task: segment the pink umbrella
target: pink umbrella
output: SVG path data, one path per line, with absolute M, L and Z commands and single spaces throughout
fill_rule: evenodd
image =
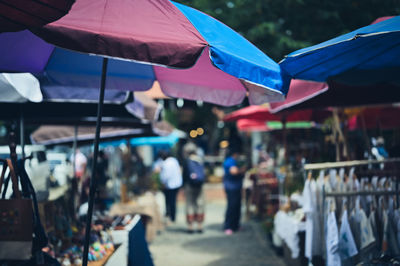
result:
M 103 65 L 101 75 L 98 115 L 92 168 L 96 169 L 102 109 L 107 69 L 114 78 L 107 81 L 107 88 L 130 90 L 146 90 L 154 80 L 158 81 L 164 93 L 168 96 L 207 101 L 227 105 L 233 105 L 241 102 L 248 93 L 250 102 L 257 104 L 271 101 L 282 100 L 288 89 L 289 79 L 276 63 L 240 35 L 225 25 L 203 13 L 180 4 L 166 0 L 151 1 L 145 0 L 128 1 L 124 0 L 77 0 L 68 14 L 59 20 L 34 31 L 34 33 L 48 42 L 57 46 L 57 48 L 48 47 L 47 60 L 42 60 L 38 70 L 43 77 L 55 77 L 47 80 L 53 87 L 71 85 L 83 88 L 93 87 L 93 77 L 99 72 L 96 67 L 101 61 L 99 57 L 73 53 L 75 51 L 103 56 Z M 91 179 L 85 243 L 83 257 L 83 265 L 87 265 L 89 241 L 96 181 L 93 176 Z M 131 62 L 123 64 L 114 58 L 126 59 Z M 63 57 L 61 61 L 54 61 L 56 55 Z M 61 47 L 69 50 L 58 51 Z M 0 69 L 5 69 L 0 61 Z M 131 84 L 132 78 L 137 83 Z M 24 45 L 24 49 L 31 46 Z

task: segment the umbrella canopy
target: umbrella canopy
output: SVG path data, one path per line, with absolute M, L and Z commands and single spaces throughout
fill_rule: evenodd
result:
M 142 92 L 135 92 L 134 96 L 135 100 L 133 102 L 126 105 L 126 109 L 137 117 L 143 120 L 152 121 L 158 120 L 161 118 L 161 114 L 163 107 L 156 102 L 152 99 Z
M 398 83 L 400 79 L 398 74 L 400 69 L 400 16 L 396 16 L 356 30 L 316 45 L 302 49 L 289 54 L 280 64 L 293 78 L 306 80 L 321 81 L 335 80 L 342 83 L 360 85 L 374 84 L 384 82 Z
M 0 102 L 17 102 L 21 103 L 30 101 L 33 102 L 41 102 L 43 98 L 40 88 L 39 81 L 32 75 L 28 73 L 15 73 L 11 74 L 5 73 L 0 73 L 0 96 L 1 94 Z
M 2 0 L 0 3 L 0 33 L 3 32 L 18 31 L 30 28 L 39 27 L 56 20 L 67 14 L 75 0 L 44 0 L 34 1 L 12 0 Z
M 56 89 L 48 87 L 44 87 L 40 89 L 38 80 L 30 74 L 26 73 L 0 74 L 0 91 L 2 96 L 0 100 L 0 119 L 11 120 L 20 118 L 21 113 L 28 124 L 51 124 L 74 125 L 93 125 L 96 121 L 98 97 L 99 93 L 98 89 L 87 89 L 83 90 L 75 87 L 64 87 Z M 105 124 L 117 126 L 136 126 L 141 128 L 149 126 L 149 122 L 160 120 L 161 107 L 153 100 L 144 95 L 138 94 L 135 100 L 132 92 L 127 92 L 115 90 L 107 90 L 105 93 L 104 117 L 103 117 Z
M 0 36 L 0 71 L 29 72 L 34 73 L 41 77 L 42 86 L 74 86 L 84 88 L 92 87 L 96 88 L 100 82 L 100 70 L 101 58 L 71 51 L 71 50 L 132 60 L 128 62 L 110 59 L 107 76 L 106 89 L 139 90 L 146 90 L 152 87 L 154 80 L 158 81 L 165 95 L 172 97 L 206 101 L 222 105 L 234 105 L 240 103 L 249 91 L 250 102 L 257 104 L 264 102 L 282 100 L 287 91 L 289 83 L 288 77 L 275 62 L 238 34 L 223 24 L 203 13 L 188 7 L 165 0 L 152 3 L 145 0 L 130 1 L 116 0 L 112 2 L 90 0 L 77 0 L 68 15 L 34 32 L 42 38 L 58 47 L 46 43 L 29 32 L 5 33 Z M 31 43 L 27 48 L 26 43 Z
M 351 107 L 356 106 L 379 105 L 400 102 L 400 86 L 386 83 L 381 83 L 374 85 L 365 86 L 347 85 L 342 84 L 332 81 L 328 81 L 327 83 L 303 81 L 304 80 L 292 80 L 287 100 L 277 103 L 271 103 L 271 112 L 274 113 L 284 111 L 292 111 L 302 109 L 324 109 L 328 107 Z M 296 84 L 308 84 L 309 89 L 303 90 L 303 86 L 296 86 Z
M 328 91 L 328 85 L 325 83 L 300 80 L 291 80 L 290 88 L 285 101 L 273 103 L 270 104 L 270 109 L 271 113 L 275 113 L 292 107 L 300 104 L 304 102 Z
M 72 144 L 75 140 L 75 128 L 72 126 L 50 126 L 41 126 L 31 134 L 31 140 L 33 144 L 49 145 Z M 125 138 L 129 138 L 149 136 L 155 136 L 156 134 L 149 128 L 146 129 L 142 128 L 138 128 L 114 127 L 109 127 L 105 126 L 107 127 L 103 127 L 100 136 L 101 141 L 107 141 Z M 78 126 L 78 132 L 76 142 L 81 145 L 93 143 L 95 136 L 95 127 L 91 126 Z
M 115 90 L 107 90 L 105 93 L 104 103 L 108 104 L 121 105 L 120 110 L 114 114 L 114 118 L 129 116 L 129 113 L 144 121 L 155 121 L 160 119 L 162 109 L 163 108 L 154 101 L 143 93 L 137 91 L 134 95 L 130 92 Z M 44 86 L 42 90 L 45 97 L 45 102 L 60 103 L 77 103 L 94 104 L 98 103 L 98 99 L 99 93 L 98 89 L 86 89 L 82 90 L 81 88 L 73 87 L 62 87 L 56 88 Z M 110 112 L 105 114 L 112 117 L 112 112 Z M 127 110 L 123 111 L 122 105 Z M 61 106 L 57 108 L 63 108 Z
M 198 100 L 224 105 L 234 105 L 240 103 L 248 93 L 250 102 L 256 104 L 284 99 L 290 82 L 287 75 L 276 63 L 241 36 L 223 24 L 201 12 L 167 0 L 152 1 L 142 0 L 127 1 L 123 0 L 77 0 L 67 16 L 40 29 L 35 29 L 35 33 L 48 42 L 68 50 L 42 44 L 35 46 L 32 35 L 25 35 L 22 42 L 18 36 L 0 35 L 0 46 L 1 58 L 0 71 L 11 71 L 20 72 L 28 66 L 35 66 L 37 71 L 27 70 L 41 75 L 41 82 L 47 86 L 73 86 L 83 88 L 97 87 L 100 83 L 100 90 L 97 125 L 92 169 L 94 174 L 97 165 L 98 141 L 100 130 L 103 98 L 105 88 L 127 90 L 148 90 L 157 79 L 163 91 L 168 96 Z M 83 265 L 87 266 L 91 222 L 96 184 L 95 178 L 91 178 L 83 258 Z M 42 53 L 32 52 L 30 48 L 38 48 Z M 118 61 L 110 58 L 130 59 L 130 61 Z M 104 57 L 89 56 L 88 53 Z M 71 51 L 83 52 L 87 54 L 75 53 Z M 10 66 L 17 66 L 13 71 Z M 101 59 L 103 64 L 100 72 Z
M 269 107 L 265 106 L 250 106 L 238 110 L 226 115 L 223 120 L 229 122 L 236 121 L 240 119 L 248 119 L 257 120 L 265 122 L 272 121 L 280 121 L 284 119 L 286 122 L 303 121 L 309 121 L 313 120 L 313 110 L 303 110 L 282 114 L 272 114 Z
M 349 130 L 364 129 L 373 129 L 377 128 L 384 129 L 389 129 L 396 128 L 400 127 L 400 120 L 395 118 L 400 117 L 400 108 L 393 106 L 388 106 L 384 107 L 377 107 L 365 108 L 356 114 L 349 118 L 348 122 L 348 126 Z

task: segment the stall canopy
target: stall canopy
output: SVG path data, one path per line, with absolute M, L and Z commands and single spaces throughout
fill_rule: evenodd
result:
M 74 143 L 75 139 L 75 127 L 71 126 L 41 126 L 31 134 L 31 140 L 33 144 L 50 145 L 70 144 Z M 115 127 L 106 127 L 108 126 L 102 128 L 102 131 L 100 137 L 101 141 L 108 141 L 126 138 L 142 137 L 147 136 L 155 136 L 156 134 L 149 128 L 139 128 L 131 129 L 133 128 Z M 77 141 L 78 145 L 81 145 L 93 143 L 95 136 L 95 127 L 91 126 L 79 126 L 78 129 L 76 141 Z
M 364 27 L 316 45 L 299 50 L 292 53 L 285 57 L 280 64 L 293 78 L 297 79 L 310 80 L 324 82 L 330 80 L 351 85 L 366 85 L 377 84 L 382 82 L 394 84 L 399 84 L 400 78 L 398 74 L 400 69 L 400 16 L 387 19 L 382 19 L 377 23 Z

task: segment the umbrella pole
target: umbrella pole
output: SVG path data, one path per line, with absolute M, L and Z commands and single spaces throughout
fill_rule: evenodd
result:
M 282 135 L 283 141 L 284 155 L 285 165 L 288 162 L 287 157 L 288 159 L 287 142 L 287 120 L 285 115 L 281 120 L 282 126 Z
M 85 236 L 83 257 L 83 261 L 82 265 L 87 266 L 90 240 L 91 225 L 96 187 L 96 177 L 97 159 L 98 155 L 100 134 L 101 126 L 102 112 L 103 110 L 104 96 L 108 58 L 103 58 L 102 71 L 101 82 L 97 115 L 96 130 L 95 134 L 94 147 L 93 161 L 92 166 L 92 172 L 90 182 L 90 187 L 88 205 L 88 211 L 87 215 Z
M 78 130 L 78 125 L 75 125 L 74 128 L 74 132 L 73 149 L 73 157 L 72 155 L 73 161 L 72 160 L 73 168 L 73 174 L 74 178 L 76 178 L 75 173 L 76 175 L 76 156 L 77 146 Z
M 24 118 L 22 104 L 20 107 L 20 136 L 21 154 L 21 158 L 25 158 L 25 140 Z

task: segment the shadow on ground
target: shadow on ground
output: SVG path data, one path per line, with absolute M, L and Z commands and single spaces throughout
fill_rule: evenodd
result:
M 211 224 L 206 226 L 205 229 L 206 230 L 215 231 L 222 232 L 223 230 L 223 225 L 218 223 L 214 223 L 216 224 Z
M 254 266 L 283 265 L 280 259 L 276 257 L 274 251 L 260 239 L 259 237 L 255 237 L 255 235 L 260 233 L 252 226 L 246 226 L 244 230 L 230 236 L 227 236 L 221 233 L 219 236 L 207 236 L 187 241 L 185 241 L 183 248 L 194 253 L 206 253 L 218 255 L 219 259 L 205 264 L 208 266 L 226 266 L 230 265 L 241 266 L 246 266 L 250 265 Z M 217 230 L 222 232 L 221 224 L 212 224 L 206 227 L 206 230 Z

